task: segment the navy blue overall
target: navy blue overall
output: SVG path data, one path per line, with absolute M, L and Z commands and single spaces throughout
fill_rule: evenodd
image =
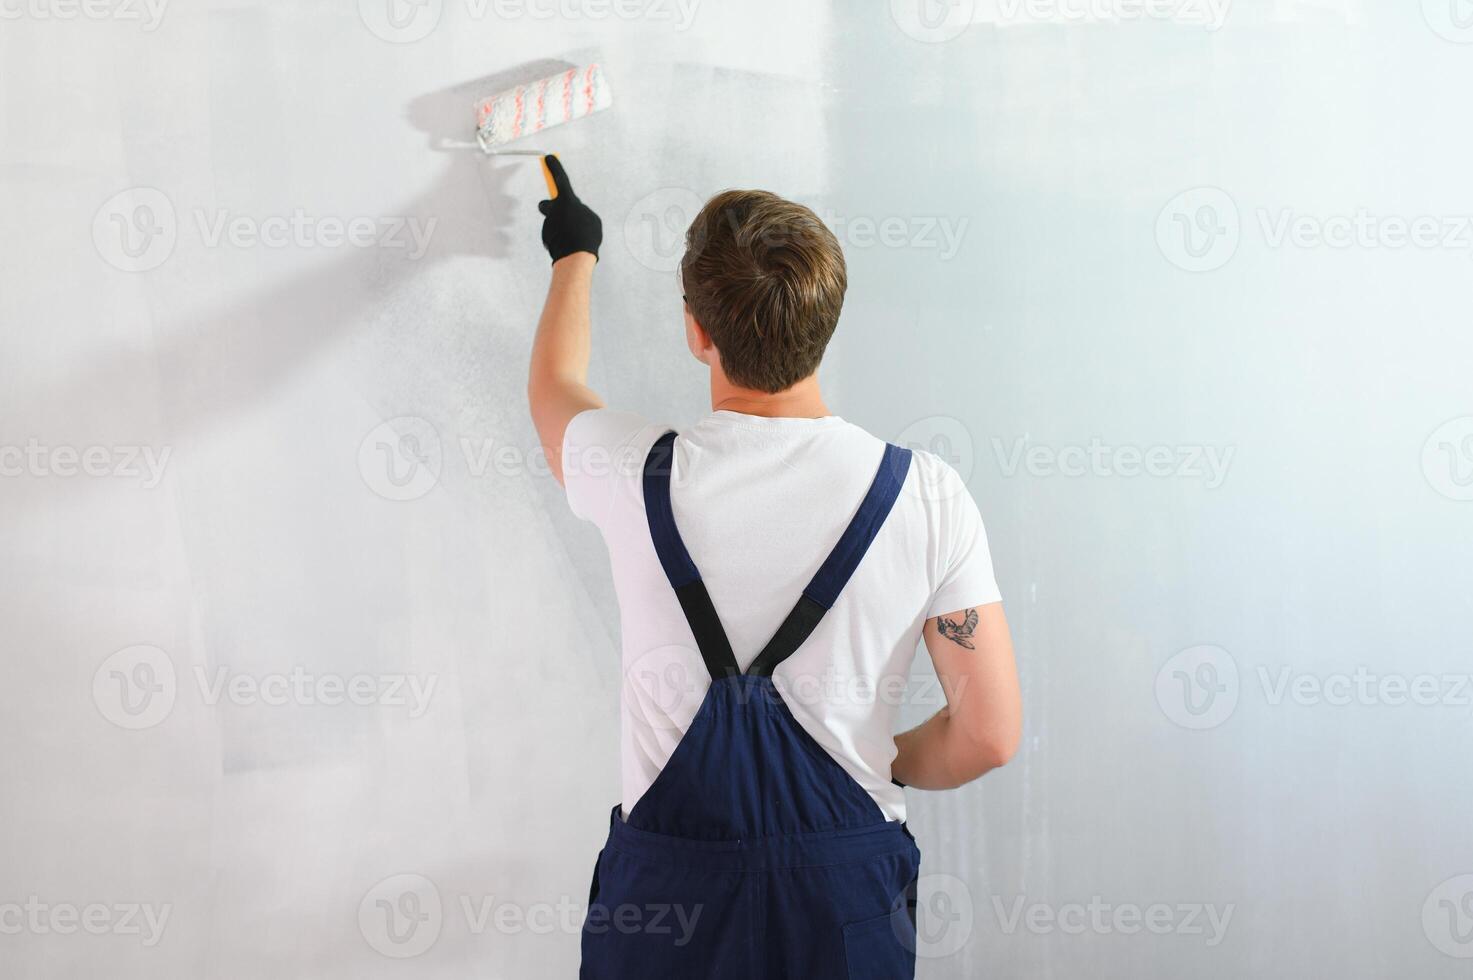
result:
M 669 486 L 675 432 L 658 439 L 645 462 L 642 492 L 654 548 L 681 605 L 712 680 L 703 702 L 666 765 L 626 818 L 614 807 L 608 839 L 597 860 L 582 938 L 582 979 L 645 978 L 772 980 L 897 980 L 914 977 L 915 894 L 920 852 L 903 823 L 888 821 L 874 800 L 797 722 L 772 682 L 773 670 L 803 643 L 838 597 L 892 508 L 910 466 L 910 451 L 887 444 L 877 475 L 850 523 L 784 622 L 745 673 L 741 672 L 714 607 L 674 523 Z

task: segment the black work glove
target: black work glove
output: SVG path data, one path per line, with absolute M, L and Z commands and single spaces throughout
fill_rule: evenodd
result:
M 554 263 L 565 256 L 578 252 L 590 252 L 597 258 L 602 239 L 602 224 L 599 216 L 576 196 L 566 173 L 557 157 L 550 154 L 542 158 L 556 190 L 553 199 L 540 202 L 538 208 L 545 218 L 542 230 L 542 240 Z

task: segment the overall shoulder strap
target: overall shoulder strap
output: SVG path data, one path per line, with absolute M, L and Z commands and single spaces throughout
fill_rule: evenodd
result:
M 680 536 L 674 520 L 669 488 L 673 459 L 673 448 L 676 432 L 666 432 L 655 442 L 645 460 L 642 479 L 645 510 L 655 551 L 692 631 L 706 667 L 713 680 L 741 674 L 726 634 L 699 573 Z
M 912 451 L 886 443 L 879 468 L 862 502 L 834 548 L 803 592 L 801 597 L 767 645 L 749 667 L 748 673 L 755 676 L 768 676 L 801 646 L 834 603 L 867 551 L 891 510 L 909 471 Z

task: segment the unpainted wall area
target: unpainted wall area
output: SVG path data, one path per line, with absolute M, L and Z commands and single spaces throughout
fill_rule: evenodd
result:
M 714 190 L 766 186 L 813 205 L 845 245 L 852 289 L 823 377 L 836 410 L 882 435 L 947 455 L 982 504 L 1019 652 L 1027 710 L 1025 746 L 1014 764 L 959 792 L 910 796 L 924 858 L 921 977 L 1462 976 L 1473 949 L 1467 618 L 1473 521 L 1473 341 L 1465 327 L 1473 202 L 1459 99 L 1473 76 L 1473 38 L 1454 5 L 1320 2 L 733 4 L 696 0 L 618 4 L 167 2 L 8 6 L 0 31 L 0 199 L 9 233 L 0 240 L 0 585 L 6 696 L 0 716 L 0 952 L 7 976 L 346 978 L 572 976 L 590 871 L 617 788 L 618 613 L 597 534 L 571 517 L 539 460 L 522 399 L 524 366 L 547 275 L 535 208 L 543 186 L 534 164 L 444 148 L 469 134 L 471 97 L 570 63 L 600 60 L 616 92 L 613 110 L 545 136 L 606 226 L 595 292 L 594 382 L 612 403 L 683 425 L 705 410 L 703 380 L 682 347 L 676 263 L 684 224 Z M 942 702 L 922 657 L 903 713 L 916 722 Z

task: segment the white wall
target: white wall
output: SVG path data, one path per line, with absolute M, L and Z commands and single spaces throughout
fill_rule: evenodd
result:
M 313 3 L 9 0 L 0 3 L 0 196 L 7 233 L 0 241 L 0 652 L 0 958 L 5 976 L 303 978 L 572 976 L 590 868 L 616 794 L 617 617 L 601 545 L 534 464 L 521 377 L 545 280 L 536 165 L 435 149 L 469 133 L 469 97 L 566 62 L 602 61 L 616 90 L 613 110 L 547 136 L 607 228 L 596 290 L 595 381 L 613 402 L 684 424 L 703 411 L 702 380 L 681 347 L 674 246 L 696 203 L 727 186 L 766 186 L 810 203 L 837 226 L 850 260 L 851 293 L 825 376 L 836 410 L 882 434 L 949 453 L 984 507 L 1016 637 L 1027 699 L 1027 744 L 1014 765 L 961 792 L 911 797 L 924 856 L 922 976 L 1463 976 L 1473 946 L 1468 609 L 1473 476 L 1466 101 L 1473 49 L 1454 0 L 1176 4 L 1176 17 L 1139 16 L 1122 0 L 976 0 L 800 11 L 797 4 L 635 3 L 604 9 L 449 0 Z M 275 683 L 296 673 L 327 684 L 405 684 L 373 704 L 338 704 Z M 420 897 L 420 928 L 390 936 L 381 899 L 409 911 Z M 253 240 L 275 217 L 301 227 L 284 248 Z M 359 218 L 375 243 L 332 246 L 336 226 Z M 918 682 L 908 714 L 920 718 L 936 696 Z

